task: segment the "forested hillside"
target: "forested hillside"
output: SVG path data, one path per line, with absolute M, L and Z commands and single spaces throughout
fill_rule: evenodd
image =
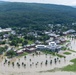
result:
M 47 28 L 47 24 L 51 23 L 56 24 L 69 23 L 76 22 L 76 8 L 71 7 L 67 6 L 58 5 L 48 4 L 42 4 L 28 3 L 24 3 L 8 2 L 1 2 L 0 5 L 0 26 L 3 27 L 16 27 L 14 26 L 18 27 L 16 26 L 20 27 L 24 27 L 36 29 L 40 28 L 43 29 Z

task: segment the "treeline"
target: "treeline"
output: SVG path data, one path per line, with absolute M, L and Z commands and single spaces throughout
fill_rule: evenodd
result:
M 55 24 L 65 24 L 69 23 L 76 22 L 76 8 L 71 7 L 67 6 L 58 5 L 48 4 L 42 4 L 26 3 L 19 3 L 13 2 L 15 3 L 9 2 L 4 2 L 0 3 L 0 26 L 4 28 L 7 27 L 26 27 L 28 29 L 43 30 L 47 29 L 48 31 L 49 27 L 48 28 L 47 24 L 52 24 L 50 23 Z

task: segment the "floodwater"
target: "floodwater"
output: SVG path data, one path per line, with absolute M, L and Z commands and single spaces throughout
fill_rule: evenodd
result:
M 72 52 L 72 54 L 68 55 L 64 55 L 67 57 L 65 58 L 60 58 L 56 56 L 48 55 L 50 54 L 46 55 L 41 53 L 40 55 L 34 55 L 33 57 L 33 54 L 30 54 L 25 57 L 24 56 L 20 58 L 7 59 L 6 57 L 7 61 L 4 65 L 5 59 L 2 60 L 0 57 L 1 60 L 0 63 L 0 75 L 26 75 L 24 74 L 29 75 L 76 75 L 76 73 L 70 72 L 63 72 L 65 71 L 61 72 L 62 71 L 54 72 L 46 72 L 46 71 L 58 68 L 61 68 L 70 64 L 74 64 L 73 63 L 69 61 L 75 58 L 76 58 L 76 53 Z M 74 51 L 76 48 L 75 49 L 76 45 L 75 47 L 76 44 L 76 40 L 72 40 L 70 46 L 68 47 L 73 46 L 71 47 Z M 8 60 L 9 62 L 10 60 L 10 64 L 8 66 Z M 13 62 L 14 62 L 14 67 L 11 63 Z M 62 53 L 62 51 L 59 52 Z M 55 61 L 56 58 L 56 63 Z M 47 65 L 46 63 L 47 60 Z M 49 62 L 52 61 L 51 63 Z M 19 67 L 18 65 L 19 63 Z
M 66 56 L 66 59 L 62 58 L 58 58 L 57 56 L 45 55 L 46 54 L 32 56 L 32 54 L 26 56 L 26 58 L 24 57 L 22 57 L 18 59 L 15 58 L 15 59 L 12 59 L 12 62 L 14 60 L 14 64 L 15 64 L 13 68 L 12 64 L 8 65 L 8 63 L 4 64 L 4 60 L 5 62 L 4 58 L 3 60 L 0 64 L 0 73 L 2 73 L 4 75 L 12 75 L 10 74 L 19 75 L 25 75 L 23 74 L 31 75 L 32 72 L 32 75 L 36 75 L 36 71 L 38 75 L 42 75 L 41 74 L 37 72 L 51 70 L 57 68 L 61 68 L 68 65 L 69 64 L 74 64 L 70 62 L 70 60 L 76 57 L 76 54 L 75 53 L 71 53 L 73 54 Z M 20 65 L 20 67 L 17 66 L 17 61 Z M 25 65 L 26 64 L 25 68 L 22 64 L 22 61 Z M 56 57 L 57 61 L 56 64 L 54 60 L 55 60 Z M 50 65 L 50 60 L 52 60 L 52 62 Z M 9 61 L 10 60 L 11 62 L 11 59 L 6 59 Z M 46 73 L 41 73 L 44 75 L 46 75 L 44 74 Z M 47 59 L 47 64 L 45 64 L 46 62 Z M 45 74 L 47 75 L 49 75 L 49 74 Z
M 60 71 L 56 72 L 47 72 L 41 73 L 35 72 L 29 73 L 31 72 L 26 73 L 28 72 L 25 72 L 21 73 L 23 72 L 18 73 L 14 72 L 15 73 L 11 72 L 10 73 L 8 72 L 4 73 L 0 73 L 0 75 L 76 75 L 76 73 L 74 72 L 63 72 Z
M 69 47 L 70 49 L 76 51 L 76 40 L 71 40 Z

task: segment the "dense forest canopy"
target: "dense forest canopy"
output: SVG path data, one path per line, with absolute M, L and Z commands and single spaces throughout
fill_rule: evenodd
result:
M 0 26 L 3 27 L 18 27 L 16 26 L 20 27 L 24 27 L 36 29 L 39 28 L 39 29 L 42 28 L 40 29 L 44 28 L 43 29 L 47 28 L 47 24 L 52 24 L 50 23 L 55 24 L 64 24 L 69 23 L 76 22 L 76 8 L 75 8 L 68 6 L 59 5 L 49 4 L 43 4 L 29 3 L 25 3 L 9 2 L 0 2 Z

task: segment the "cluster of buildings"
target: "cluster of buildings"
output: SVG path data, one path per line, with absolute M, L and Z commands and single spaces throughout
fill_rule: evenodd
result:
M 50 35 L 50 39 L 49 39 L 45 41 L 47 44 L 48 45 L 45 45 L 38 40 L 34 43 L 36 44 L 27 45 L 22 48 L 24 49 L 17 50 L 17 54 L 22 54 L 24 52 L 28 52 L 29 53 L 34 52 L 38 50 L 48 50 L 54 52 L 59 52 L 61 49 L 62 48 L 61 44 L 66 42 L 66 39 L 65 38 L 60 36 L 61 35 L 54 34 L 56 33 L 45 32 L 49 37 Z
M 38 50 L 42 51 L 40 50 L 48 50 L 54 52 L 59 52 L 60 51 L 62 47 L 59 45 L 58 45 L 54 42 L 49 42 L 49 44 L 47 45 L 39 45 L 33 44 L 24 46 L 22 49 L 16 51 L 17 54 L 21 54 L 25 52 L 31 53 L 37 51 Z
M 69 29 L 71 30 L 68 30 L 62 33 L 65 35 L 70 34 L 71 34 L 76 32 L 74 29 Z
M 0 32 L 11 32 L 13 30 L 11 28 L 7 28 L 3 29 L 0 27 Z
M 0 37 L 0 41 L 4 41 L 4 40 L 8 39 L 11 34 L 15 35 L 17 33 L 15 31 L 10 28 L 4 28 L 3 30 L 0 26 L 0 35 L 1 33 Z
M 61 46 L 57 45 L 56 42 L 49 42 L 49 44 L 47 45 L 36 45 L 36 49 L 39 50 L 49 50 L 53 52 L 58 52 L 61 48 Z
M 30 44 L 32 45 L 27 45 L 22 48 L 19 50 L 15 50 L 17 54 L 21 54 L 25 52 L 31 53 L 36 51 L 36 45 L 34 44 Z
M 50 31 L 46 32 L 48 31 L 44 31 L 44 34 L 48 35 L 49 37 L 50 35 L 50 39 L 49 39 L 44 42 L 48 43 L 46 45 L 41 42 L 42 41 L 37 40 L 33 43 L 35 44 L 27 45 L 26 45 L 18 50 L 15 50 L 15 48 L 13 49 L 17 54 L 21 54 L 25 52 L 32 53 L 30 52 L 34 52 L 38 50 L 48 50 L 54 52 L 59 52 L 60 51 L 62 47 L 61 44 L 67 41 L 66 40 L 65 38 L 60 36 L 60 35 L 55 33 L 55 32 Z M 6 28 L 4 29 L 0 28 L 0 32 L 11 32 L 11 34 L 15 35 L 16 34 L 15 31 L 14 31 L 10 28 Z M 64 32 L 63 31 L 63 35 L 70 34 L 71 33 L 75 33 L 75 30 L 71 29 L 69 30 L 68 30 Z M 40 35 L 39 35 L 35 32 L 30 32 L 26 35 L 31 35 L 36 37 L 40 37 Z M 9 37 L 9 34 L 4 34 L 3 36 L 4 38 Z M 18 38 L 21 38 L 22 36 L 23 35 L 19 35 Z

